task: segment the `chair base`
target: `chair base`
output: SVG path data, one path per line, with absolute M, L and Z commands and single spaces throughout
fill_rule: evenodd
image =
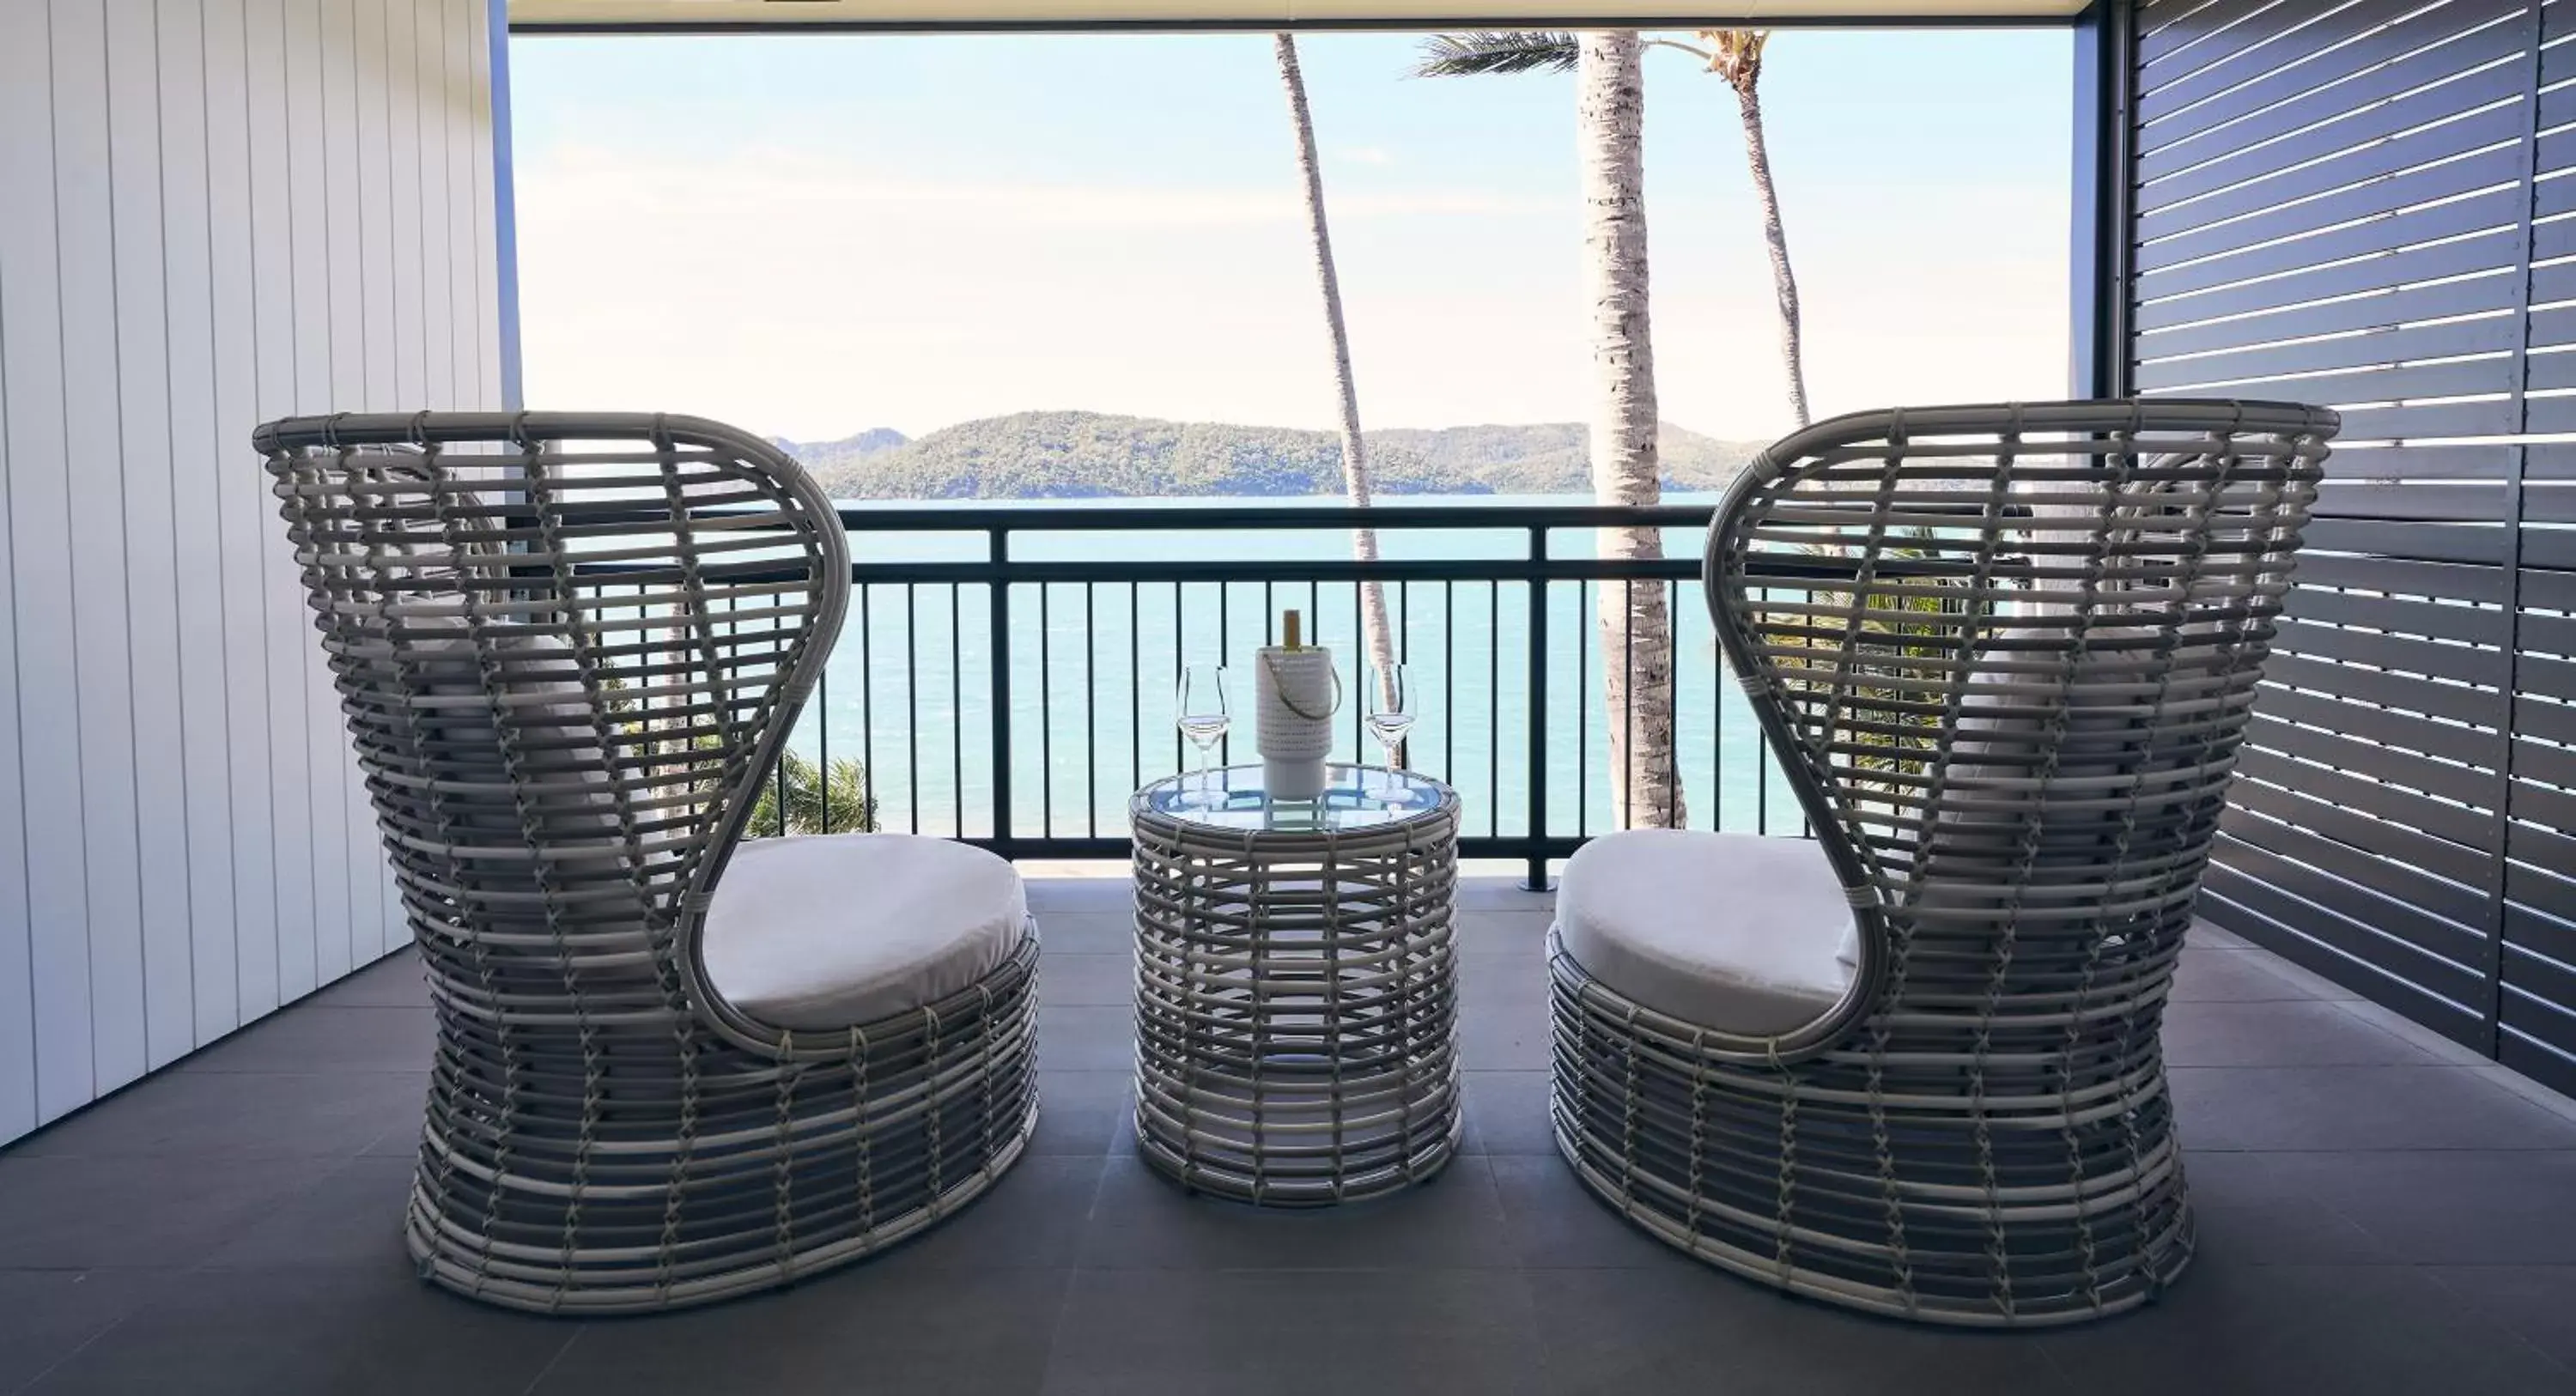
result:
M 932 1225 L 986 1192 L 1022 1154 L 1036 1122 L 1034 933 L 1009 962 L 952 1000 L 856 1030 L 848 1058 L 784 1065 L 723 1042 L 683 1013 L 653 1029 L 593 1027 L 581 1049 L 573 1032 L 486 1034 L 442 1006 L 442 1043 L 406 1226 L 408 1249 L 427 1281 L 499 1307 L 558 1314 L 638 1313 L 692 1307 L 776 1287 L 870 1255 Z
M 1966 1327 L 2044 1326 L 2094 1320 L 2147 1304 L 2189 1264 L 2193 1223 L 2153 1031 L 2112 1096 L 2045 1094 L 2023 1079 L 2009 1098 L 1969 1093 L 1970 1066 L 1854 1050 L 1780 1068 L 1720 1061 L 1663 1027 L 1671 1022 L 1601 984 L 1552 944 L 1554 1050 L 1551 1103 L 1557 1145 L 1587 1188 L 1655 1238 L 1730 1272 L 1796 1294 L 1888 1317 Z M 1961 1090 L 1949 1099 L 1921 1087 L 1944 1072 L 1954 1073 Z

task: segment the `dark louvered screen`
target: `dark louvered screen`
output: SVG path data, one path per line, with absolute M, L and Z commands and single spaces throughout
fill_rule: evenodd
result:
M 2576 705 L 2576 0 L 2153 0 L 2132 12 L 2128 316 L 2131 383 L 2144 392 L 2296 399 L 2338 406 L 2346 422 L 2205 904 L 2210 918 L 2563 1088 L 2576 1081 Z

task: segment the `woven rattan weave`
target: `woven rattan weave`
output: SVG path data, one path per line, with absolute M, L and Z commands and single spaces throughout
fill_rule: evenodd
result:
M 1390 1192 L 1435 1175 L 1454 1154 L 1460 1135 L 1453 933 L 1459 800 L 1446 786 L 1418 778 L 1332 767 L 1326 802 L 1345 800 L 1359 781 L 1400 782 L 1409 806 L 1387 817 L 1340 825 L 1305 804 L 1266 814 L 1258 766 L 1221 773 L 1256 817 L 1229 824 L 1170 798 L 1192 776 L 1147 787 L 1132 802 L 1138 979 L 1138 1138 L 1148 1163 L 1190 1188 L 1270 1205 L 1322 1205 Z
M 732 428 L 687 417 L 539 414 L 308 417 L 260 427 L 255 445 L 266 456 L 434 1001 L 439 1037 L 407 1238 L 427 1279 L 498 1305 L 564 1313 L 653 1310 L 750 1292 L 879 1250 L 975 1198 L 1018 1156 L 1033 1125 L 1034 932 L 995 973 L 945 1001 L 847 1030 L 787 1033 L 746 1017 L 708 987 L 699 933 L 710 895 L 839 627 L 849 588 L 846 544 L 831 503 L 789 458 Z
M 2158 1039 L 2160 1018 L 2336 418 L 2330 411 L 2278 404 L 2152 401 L 1878 411 L 1825 422 L 1774 445 L 1733 486 L 1712 528 L 1705 580 L 1720 642 L 1858 918 L 1860 959 L 1852 989 L 1825 1018 L 1775 1039 L 1670 1018 L 1597 981 L 1552 941 L 1555 1123 L 1560 1147 L 1589 1186 L 1656 1236 L 1743 1276 L 1858 1308 L 1915 1319 L 1990 1325 L 2076 1321 L 2141 1304 L 2184 1268 L 2194 1240 Z

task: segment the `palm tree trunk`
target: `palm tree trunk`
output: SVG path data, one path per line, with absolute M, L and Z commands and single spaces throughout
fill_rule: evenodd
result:
M 1750 81 L 1736 87 L 1751 175 L 1761 205 L 1764 232 L 1773 274 L 1788 392 L 1796 426 L 1804 428 L 1811 420 L 1803 374 L 1801 318 L 1797 288 L 1792 270 L 1778 201 L 1767 153 L 1764 124 L 1757 90 Z
M 1651 348 L 1647 235 L 1642 174 L 1643 97 L 1640 38 L 1634 31 L 1600 31 L 1580 35 L 1578 109 L 1587 281 L 1591 302 L 1596 393 L 1589 439 L 1596 499 L 1603 504 L 1650 505 L 1660 501 L 1659 416 Z M 1600 587 L 1598 618 L 1606 673 L 1614 822 L 1620 827 L 1679 827 L 1686 821 L 1674 744 L 1672 629 L 1663 585 L 1611 582 Z M 1605 558 L 1660 558 L 1662 540 L 1653 528 L 1601 529 L 1600 550 Z
M 1371 503 L 1371 483 L 1357 400 L 1355 377 L 1329 230 L 1311 113 L 1293 35 L 1275 34 L 1276 55 L 1293 122 L 1312 247 L 1332 352 L 1345 485 L 1353 506 L 1365 508 Z M 1393 699 L 1392 669 L 1394 653 L 1382 583 L 1368 579 L 1358 585 L 1363 642 L 1387 702 Z M 1352 530 L 1353 556 L 1363 564 L 1376 562 L 1380 555 L 1375 529 L 1362 527 Z

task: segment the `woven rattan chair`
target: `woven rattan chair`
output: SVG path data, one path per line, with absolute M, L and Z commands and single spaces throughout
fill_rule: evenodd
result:
M 295 419 L 258 429 L 435 1005 L 439 1042 L 407 1232 L 411 1252 L 432 1282 L 516 1309 L 592 1313 L 662 1309 L 750 1292 L 865 1255 L 917 1231 L 984 1192 L 1021 1152 L 1033 1125 L 1034 935 L 1017 875 L 997 857 L 947 841 L 863 834 L 736 843 L 838 631 L 850 590 L 846 543 L 830 502 L 795 463 L 752 437 L 704 420 L 637 415 L 428 414 Z
M 1718 637 L 1815 835 L 1812 840 L 1645 830 L 1587 844 L 1566 868 L 1552 937 L 1554 1122 L 1560 1147 L 1588 1186 L 1658 1238 L 1745 1277 L 1856 1308 L 1919 1320 L 1994 1326 L 2078 1321 L 2144 1303 L 2187 1264 L 2194 1237 L 2158 1040 L 2164 1006 L 2335 416 L 2290 405 L 2152 401 L 1923 409 L 1851 415 L 1796 433 L 1758 458 L 1731 490 L 1712 527 L 1705 580 Z

